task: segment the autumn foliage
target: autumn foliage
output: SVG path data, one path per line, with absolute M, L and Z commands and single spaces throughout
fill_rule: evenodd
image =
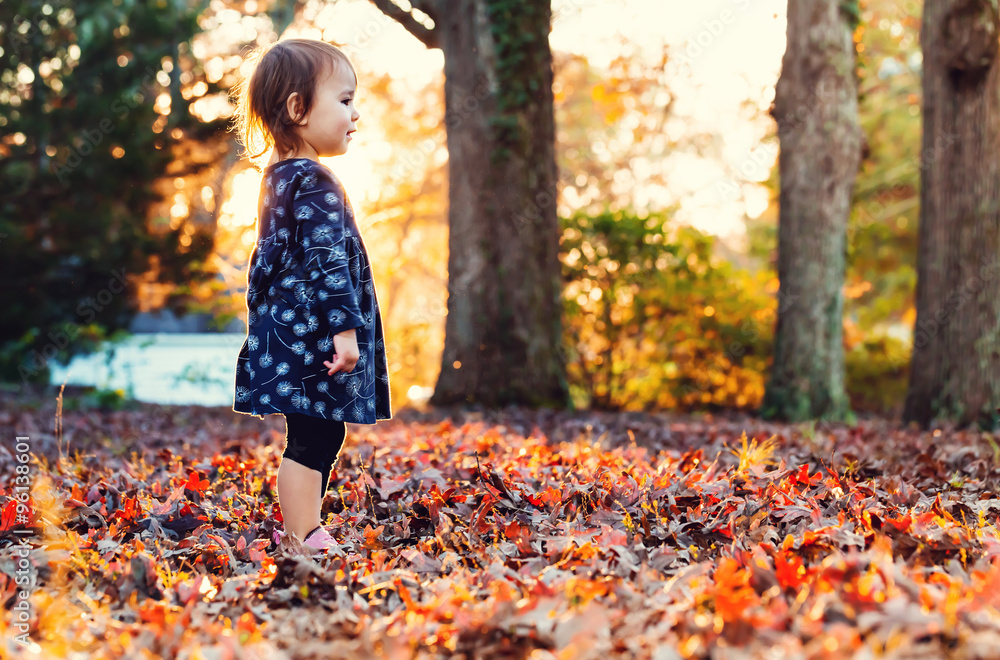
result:
M 420 417 L 407 412 L 374 427 L 351 427 L 322 511 L 347 556 L 307 558 L 275 545 L 273 532 L 282 525 L 274 481 L 284 431 L 280 419 L 239 419 L 227 410 L 147 406 L 137 411 L 66 413 L 59 436 L 52 434 L 52 406 L 36 409 L 5 403 L 3 425 L 33 439 L 31 522 L 18 523 L 12 504 L 13 463 L 6 445 L 0 451 L 0 587 L 5 654 L 28 653 L 14 642 L 11 553 L 19 528 L 32 530 L 30 562 L 40 581 L 30 596 L 32 657 L 64 658 L 77 651 L 103 657 L 201 657 L 732 658 L 969 657 L 996 647 L 1000 578 L 996 457 L 992 438 L 970 432 L 918 433 L 869 422 L 853 428 L 772 425 L 753 419 L 507 411 L 488 420 L 476 415 Z

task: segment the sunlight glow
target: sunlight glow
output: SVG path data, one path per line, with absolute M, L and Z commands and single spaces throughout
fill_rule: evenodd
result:
M 625 5 L 597 0 L 553 0 L 553 25 L 550 41 L 553 49 L 585 56 L 592 65 L 606 68 L 617 54 L 654 57 L 668 44 L 673 70 L 668 91 L 675 99 L 675 114 L 666 123 L 666 133 L 673 141 L 687 134 L 703 132 L 718 135 L 723 146 L 723 162 L 702 161 L 678 152 L 667 159 L 671 166 L 670 190 L 649 188 L 635 191 L 635 199 L 660 206 L 680 202 L 679 219 L 719 236 L 741 236 L 744 232 L 744 216 L 755 218 L 766 209 L 766 190 L 757 183 L 766 180 L 777 151 L 765 154 L 759 171 L 743 177 L 746 162 L 763 154 L 754 152 L 771 121 L 768 117 L 750 121 L 741 114 L 740 105 L 753 98 L 764 111 L 772 98 L 785 46 L 786 0 L 705 0 L 696 4 L 679 0 L 631 0 Z
M 701 132 L 718 136 L 719 156 L 716 160 L 677 152 L 666 157 L 670 185 L 645 184 L 651 168 L 665 166 L 639 158 L 615 177 L 614 190 L 631 190 L 633 204 L 656 207 L 679 203 L 678 220 L 719 236 L 743 239 L 745 218 L 758 218 L 770 205 L 767 189 L 762 186 L 777 155 L 777 147 L 760 142 L 772 127 L 765 111 L 773 96 L 785 42 L 786 0 L 709 0 L 695 4 L 674 0 L 633 0 L 623 6 L 610 0 L 554 0 L 551 39 L 552 50 L 582 54 L 593 67 L 604 68 L 616 57 L 657 58 L 668 45 L 672 64 L 687 59 L 669 78 L 670 90 L 664 90 L 663 104 L 673 100 L 675 111 L 664 127 L 670 139 Z M 378 117 L 365 109 L 365 76 L 387 72 L 406 89 L 420 90 L 444 70 L 441 50 L 430 50 L 368 2 L 326 4 L 307 17 L 310 27 L 290 27 L 281 38 L 302 36 L 340 42 L 359 70 L 358 129 L 347 155 L 322 160 L 341 180 L 357 212 L 358 225 L 395 216 L 377 206 L 387 187 L 399 184 L 399 172 L 384 171 L 386 162 L 407 160 L 402 145 L 416 152 L 422 147 L 388 143 Z M 261 174 L 251 169 L 236 174 L 218 220 L 224 229 L 252 228 L 256 212 Z M 200 98 L 192 108 L 204 120 L 230 115 L 227 100 L 221 95 Z M 224 69 L 235 65 L 214 54 L 211 43 L 198 41 L 194 55 L 207 58 L 206 69 L 210 79 L 220 78 Z M 255 20 L 235 14 L 218 18 L 220 26 L 241 32 L 252 29 Z M 559 204 L 561 213 L 576 208 L 581 201 L 568 188 Z M 749 118 L 740 109 L 749 100 L 760 108 L 762 117 Z M 595 157 L 621 144 L 593 144 Z M 244 246 L 251 246 L 253 231 L 239 231 Z M 433 158 L 446 157 L 445 145 L 433 145 Z M 186 97 L 196 97 L 207 91 L 200 86 L 186 90 Z M 421 113 L 419 104 L 398 110 L 405 113 Z M 170 98 L 158 99 L 158 109 L 168 109 Z M 629 141 L 630 135 L 616 135 L 615 142 Z
M 223 204 L 220 210 L 218 223 L 223 229 L 232 230 L 242 227 L 253 227 L 258 213 L 259 191 L 262 177 L 261 173 L 251 168 L 246 168 L 232 178 L 230 195 Z M 243 232 L 243 242 L 247 247 L 254 243 L 253 232 Z M 250 240 L 245 239 L 248 233 L 252 236 Z

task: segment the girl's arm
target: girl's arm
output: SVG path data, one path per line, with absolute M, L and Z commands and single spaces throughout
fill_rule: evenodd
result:
M 355 288 L 351 280 L 346 242 L 345 208 L 341 195 L 331 178 L 311 172 L 304 176 L 294 195 L 292 212 L 295 220 L 297 237 L 304 248 L 302 268 L 306 278 L 301 295 L 306 297 L 309 286 L 313 289 L 320 308 L 328 321 L 333 335 L 364 325 Z

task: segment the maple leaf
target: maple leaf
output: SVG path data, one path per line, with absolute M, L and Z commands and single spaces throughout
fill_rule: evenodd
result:
M 534 552 L 530 544 L 531 534 L 529 529 L 514 520 L 505 527 L 504 532 L 507 538 L 514 542 L 518 550 L 522 556 L 529 556 Z
M 484 497 L 479 509 L 473 517 L 473 521 L 470 528 L 475 531 L 484 531 L 486 528 L 481 527 L 486 516 L 496 500 L 488 491 Z
M 197 470 L 191 470 L 188 481 L 184 485 L 185 489 L 191 490 L 191 491 L 202 495 L 209 485 L 209 480 L 201 480 Z
M 365 540 L 365 546 L 374 549 L 380 549 L 384 546 L 379 538 L 384 530 L 384 524 L 376 528 L 372 528 L 371 525 L 367 525 L 363 532 Z
M 2 513 L 0 513 L 0 531 L 6 531 L 14 527 L 17 515 L 16 511 L 17 507 L 17 500 L 11 499 L 2 507 Z
M 126 497 L 122 499 L 121 507 L 112 514 L 111 519 L 121 521 L 127 524 L 133 523 L 138 517 L 141 512 L 141 508 L 137 498 L 130 497 Z
M 566 594 L 571 604 L 578 605 L 582 605 L 597 597 L 605 596 L 609 590 L 609 586 L 606 580 L 596 580 L 575 576 L 569 578 L 566 583 Z
M 615 545 L 628 546 L 628 536 L 626 532 L 620 530 L 616 530 L 607 525 L 601 525 L 602 533 L 594 539 L 601 544 L 609 547 Z

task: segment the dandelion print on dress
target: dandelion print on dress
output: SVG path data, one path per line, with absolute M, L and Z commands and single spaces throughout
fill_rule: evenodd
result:
M 246 299 L 247 309 L 247 336 L 237 359 L 233 410 L 252 415 L 295 413 L 359 424 L 371 424 L 392 418 L 387 362 L 381 315 L 369 257 L 350 203 L 340 181 L 327 166 L 307 158 L 292 158 L 265 167 L 258 203 L 257 239 L 248 263 Z M 329 375 L 323 361 L 333 361 L 334 336 L 354 328 L 360 356 L 352 372 Z

